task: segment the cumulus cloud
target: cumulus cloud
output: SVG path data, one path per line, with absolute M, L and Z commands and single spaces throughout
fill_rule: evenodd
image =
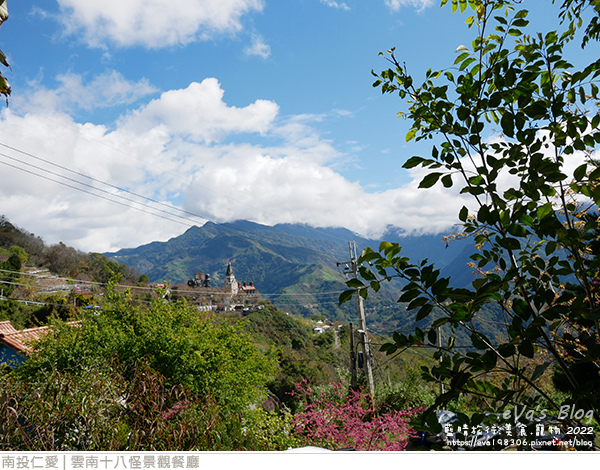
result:
M 162 126 L 172 133 L 185 136 L 193 140 L 209 143 L 219 139 L 225 135 L 233 133 L 264 133 L 270 129 L 279 109 L 277 104 L 271 101 L 259 100 L 243 108 L 229 106 L 223 101 L 224 91 L 217 80 L 212 77 L 199 83 L 194 82 L 185 89 L 167 91 L 147 105 L 133 112 L 121 121 L 121 125 L 124 129 L 137 133 L 145 132 L 158 126 Z
M 104 46 L 107 42 L 123 46 L 141 45 L 150 48 L 157 48 L 188 43 L 198 40 L 207 39 L 217 34 L 238 32 L 242 27 L 241 19 L 244 15 L 254 11 L 261 11 L 264 6 L 264 0 L 108 0 L 102 1 L 58 0 L 62 13 L 62 21 L 68 34 L 82 32 L 86 42 L 91 46 L 96 47 Z
M 284 223 L 305 223 L 319 227 L 342 226 L 364 235 L 377 237 L 382 234 L 389 224 L 401 227 L 408 231 L 428 231 L 434 233 L 451 227 L 456 221 L 456 215 L 466 200 L 459 192 L 436 188 L 425 190 L 417 189 L 421 174 L 413 169 L 415 179 L 408 185 L 388 191 L 369 193 L 357 182 L 351 182 L 328 166 L 305 158 L 289 149 L 286 155 L 277 157 L 255 148 L 233 148 L 224 153 L 218 160 L 207 162 L 184 192 L 184 205 L 189 211 L 209 212 L 225 220 L 248 219 L 267 224 Z
M 277 103 L 259 100 L 241 107 L 229 106 L 224 100 L 225 93 L 216 79 L 207 79 L 183 89 L 171 90 L 125 114 L 110 127 L 77 121 L 65 112 L 59 100 L 56 108 L 35 108 L 41 112 L 18 113 L 13 107 L 0 111 L 0 208 L 10 221 L 44 237 L 50 243 L 62 241 L 85 251 L 109 251 L 177 236 L 191 225 L 201 225 L 208 220 L 219 222 L 247 219 L 266 224 L 296 222 L 319 226 L 342 226 L 368 236 L 379 236 L 391 224 L 409 231 L 433 233 L 450 229 L 461 207 L 470 203 L 457 187 L 449 189 L 438 186 L 425 190 L 416 188 L 426 171 L 418 167 L 409 171 L 410 182 L 403 186 L 373 193 L 356 181 L 350 181 L 337 170 L 337 164 L 348 158 L 316 130 L 323 115 L 279 116 Z M 569 158 L 569 166 L 575 168 L 584 157 Z M 78 92 L 68 96 L 73 102 L 86 93 Z M 114 95 L 110 90 L 98 91 L 99 97 Z M 46 90 L 46 95 L 61 96 L 56 90 Z M 502 179 L 500 186 L 510 183 Z

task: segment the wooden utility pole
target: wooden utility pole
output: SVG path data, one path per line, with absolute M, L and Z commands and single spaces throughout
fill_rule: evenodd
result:
M 364 300 L 361 295 L 357 292 L 357 309 L 359 320 L 359 327 L 358 331 L 360 335 L 360 339 L 363 352 L 363 365 L 369 389 L 369 395 L 372 405 L 374 402 L 374 385 L 372 369 L 372 355 L 370 347 L 370 341 L 368 337 L 364 307 Z M 356 246 L 356 242 L 349 242 L 350 258 L 350 262 L 337 264 L 344 264 L 346 268 L 345 274 L 351 274 L 356 279 L 358 279 L 358 268 Z

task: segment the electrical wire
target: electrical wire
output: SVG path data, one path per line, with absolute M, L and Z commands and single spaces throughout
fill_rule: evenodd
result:
M 64 166 L 16 148 L 0 142 L 0 146 L 4 147 L 34 159 L 76 175 L 90 180 L 96 183 L 110 187 L 119 191 L 124 192 L 169 209 L 169 215 L 173 209 L 189 216 L 202 219 L 206 221 L 210 221 L 210 218 L 188 211 L 140 194 L 113 184 L 108 182 L 103 181 L 83 173 L 76 171 Z M 71 179 L 53 172 L 53 174 L 78 183 L 84 185 L 81 181 Z M 1 156 L 24 163 L 23 161 L 2 153 L 0 153 Z M 94 187 L 93 188 L 106 193 L 106 191 Z M 29 164 L 38 169 L 42 168 Z M 85 184 L 88 188 L 93 186 Z
M 118 201 L 82 188 L 77 187 L 35 172 L 17 166 L 0 160 L 1 164 L 8 166 L 49 181 L 57 183 L 70 188 L 120 205 L 129 208 L 152 215 L 156 216 L 168 221 L 184 225 L 188 225 L 186 223 L 181 221 L 160 215 L 138 207 L 130 206 L 120 201 Z M 103 191 L 96 188 L 96 190 Z M 5 156 L 4 154 L 0 154 L 0 155 Z M 62 178 L 69 179 L 64 177 Z
M 79 129 L 75 130 L 71 127 L 65 125 L 15 102 L 12 102 L 13 106 L 20 107 L 29 113 L 37 116 L 63 128 L 74 134 L 112 150 L 141 163 L 144 165 L 153 167 L 159 170 L 163 174 L 168 174 L 191 185 L 197 186 L 207 191 L 212 192 L 233 202 L 238 205 L 243 205 L 263 213 L 271 217 L 276 218 L 274 214 L 249 204 L 247 202 L 238 200 L 232 197 L 228 194 L 224 194 L 199 184 L 198 182 L 191 178 L 183 176 L 178 173 L 155 164 L 143 160 L 135 156 L 116 147 L 109 145 L 102 141 L 89 136 L 85 134 Z M 318 229 L 310 226 L 310 229 L 327 237 L 328 238 L 343 241 L 348 241 L 330 233 Z M 29 153 L 2 143 L 1 145 L 37 159 L 41 158 Z M 178 208 L 176 209 L 195 217 L 199 217 L 217 224 L 208 217 L 198 215 Z M 83 175 L 86 177 L 95 180 L 91 176 Z M 64 167 L 62 167 L 68 171 L 75 171 Z M 110 185 L 110 183 L 101 183 Z M 122 188 L 118 189 L 126 191 Z
M 83 187 L 78 187 L 73 185 L 16 165 L 0 160 L 2 164 L 35 176 L 116 204 L 189 227 L 198 226 L 198 221 L 191 217 L 197 218 L 214 224 L 214 229 L 229 235 L 233 234 L 247 238 L 253 241 L 260 239 L 283 247 L 292 248 L 311 249 L 306 246 L 290 244 L 280 239 L 273 238 L 261 233 L 251 232 L 227 223 L 218 223 L 205 216 L 194 213 L 165 203 L 89 176 L 54 163 L 42 158 L 9 146 L 0 142 L 1 145 L 48 164 L 88 179 L 95 182 L 140 198 L 151 203 L 165 207 L 170 210 L 161 209 L 143 202 L 132 199 L 89 184 L 81 181 L 24 161 L 0 152 L 0 156 L 65 180 Z M 319 231 L 311 227 L 311 230 Z M 95 191 L 106 195 L 98 194 Z
M 210 192 L 212 192 L 237 204 L 241 204 L 253 209 L 264 213 L 273 217 L 273 214 L 248 204 L 244 202 L 231 197 L 231 195 L 221 193 L 210 188 L 199 184 L 191 178 L 183 176 L 178 173 L 147 161 L 141 159 L 116 147 L 109 145 L 102 141 L 94 138 L 78 130 L 74 129 L 28 108 L 13 101 L 11 101 L 12 106 L 16 106 L 25 110 L 29 113 L 37 116 L 63 128 L 74 134 L 84 138 L 89 141 L 103 146 L 118 153 L 141 163 L 144 165 L 153 167 L 164 174 L 168 174 L 189 184 L 192 184 Z

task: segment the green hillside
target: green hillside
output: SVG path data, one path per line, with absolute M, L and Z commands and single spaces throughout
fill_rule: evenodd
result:
M 155 242 L 135 248 L 129 248 L 104 255 L 148 275 L 152 282 L 169 282 L 174 285 L 187 282 L 197 272 L 210 273 L 213 287 L 221 287 L 227 264 L 231 263 L 237 280 L 241 282 L 253 282 L 265 300 L 269 300 L 280 309 L 302 316 L 322 315 L 333 320 L 351 321 L 356 318 L 356 309 L 351 303 L 338 308 L 339 293 L 346 289 L 342 263 L 349 261 L 349 241 L 356 242 L 359 253 L 367 246 L 377 247 L 380 241 L 365 239 L 343 228 L 314 228 L 300 224 L 280 224 L 272 227 L 246 221 L 238 221 L 226 224 L 217 224 L 210 222 L 201 227 L 192 227 L 181 235 L 164 242 Z M 468 279 L 471 274 L 467 269 L 463 251 L 467 245 L 464 240 L 447 245 L 440 235 L 407 236 L 398 230 L 390 229 L 385 235 L 388 239 L 402 240 L 407 255 L 417 260 L 432 258 L 443 268 L 448 266 L 455 270 L 463 270 L 462 279 Z M 370 295 L 367 307 L 370 325 L 382 332 L 390 332 L 399 327 L 410 328 L 412 324 L 403 307 L 397 303 L 401 284 L 388 284 L 376 295 Z

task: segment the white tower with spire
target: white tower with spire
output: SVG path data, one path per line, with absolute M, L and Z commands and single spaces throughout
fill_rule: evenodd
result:
M 238 284 L 232 270 L 231 263 L 228 263 L 224 282 L 223 283 L 223 290 L 231 292 L 233 294 L 238 294 Z

